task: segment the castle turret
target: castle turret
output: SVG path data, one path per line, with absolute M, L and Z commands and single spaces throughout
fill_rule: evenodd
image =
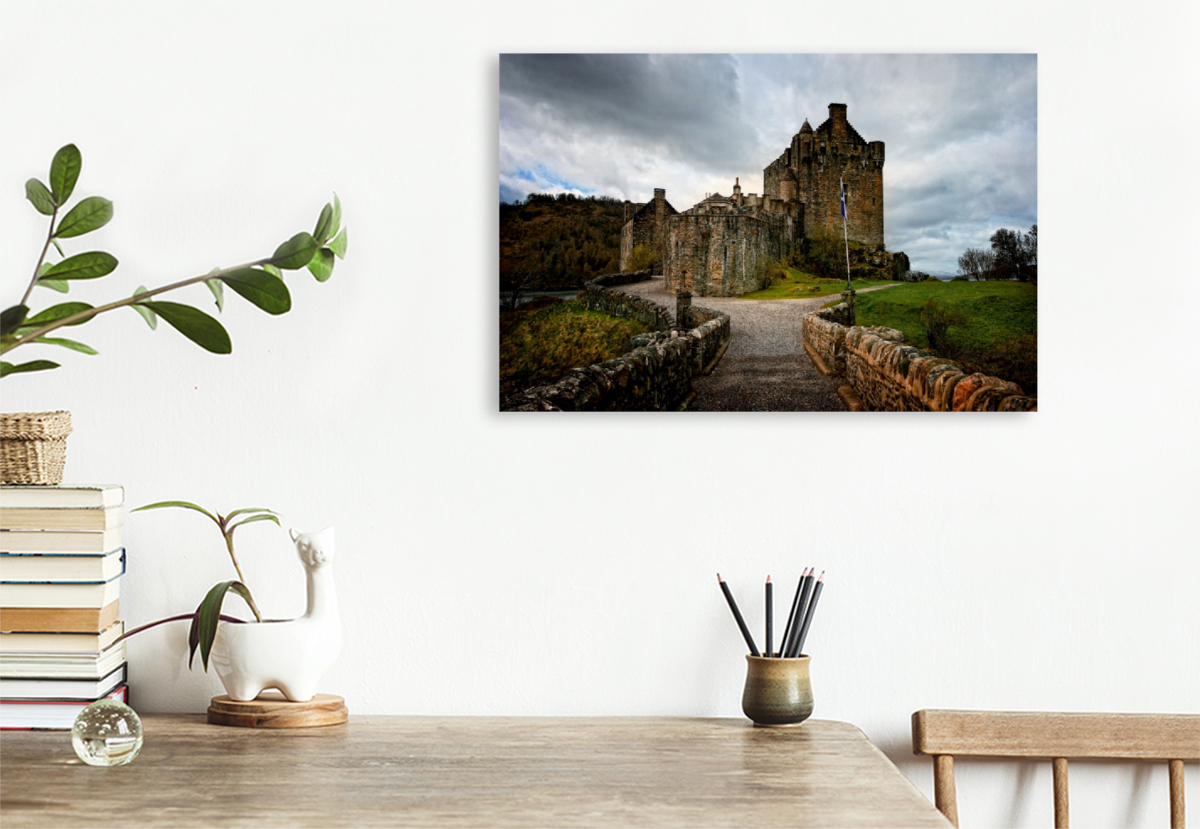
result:
M 798 191 L 797 182 L 794 170 L 788 169 L 784 174 L 780 182 L 779 198 L 786 203 L 798 200 Z
M 735 177 L 735 184 L 733 188 L 733 192 L 732 197 L 735 203 L 740 207 L 743 205 L 743 199 L 738 177 Z
M 878 168 L 882 168 L 885 159 L 884 142 L 880 141 L 871 141 L 869 145 L 870 158 Z

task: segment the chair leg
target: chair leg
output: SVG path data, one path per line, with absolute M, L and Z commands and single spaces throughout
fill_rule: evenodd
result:
M 949 755 L 937 755 L 933 757 L 934 765 L 934 778 L 935 806 L 954 826 L 958 827 L 953 757 Z
M 1068 762 L 1066 758 L 1053 758 L 1053 777 L 1054 799 L 1055 829 L 1069 829 Z
M 1184 804 L 1184 764 L 1182 760 L 1169 760 L 1170 809 L 1170 823 L 1171 829 L 1185 829 L 1186 822 Z

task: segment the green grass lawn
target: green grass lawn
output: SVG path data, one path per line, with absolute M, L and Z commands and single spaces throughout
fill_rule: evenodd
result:
M 786 279 L 774 283 L 766 289 L 743 295 L 743 299 L 765 300 L 782 299 L 816 298 L 839 294 L 847 287 L 845 281 L 838 279 L 824 279 L 788 267 Z M 855 279 L 850 285 L 856 290 L 866 287 L 893 283 L 888 281 Z
M 931 298 L 963 313 L 967 319 L 966 325 L 951 327 L 948 334 L 953 348 L 941 355 L 957 361 L 970 371 L 979 371 L 1016 382 L 1029 394 L 1035 394 L 1037 385 L 1037 289 L 1034 285 L 1012 282 L 931 281 L 907 283 L 881 291 L 859 294 L 856 298 L 856 320 L 859 325 L 889 327 L 903 331 L 907 343 L 928 350 L 929 344 L 919 314 L 922 305 Z
M 579 300 L 553 304 L 535 309 L 501 313 L 500 372 L 502 396 L 528 387 L 558 382 L 572 368 L 590 365 L 619 356 L 629 351 L 629 339 L 635 334 L 650 331 L 646 325 L 636 321 L 587 310 Z

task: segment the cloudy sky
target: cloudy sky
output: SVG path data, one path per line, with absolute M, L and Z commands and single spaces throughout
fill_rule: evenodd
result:
M 713 191 L 728 195 L 737 176 L 745 193 L 762 193 L 762 168 L 779 156 L 806 118 L 814 128 L 827 118 L 829 102 L 847 103 L 849 121 L 864 139 L 885 141 L 885 237 L 888 250 L 908 252 L 914 269 L 940 274 L 955 273 L 957 257 L 968 247 L 988 247 L 988 237 L 1000 226 L 1025 230 L 1037 221 L 1037 55 L 508 55 L 501 55 L 499 79 L 499 199 L 510 202 L 532 192 L 571 192 L 648 202 L 655 187 L 664 187 L 674 208 L 684 211 Z

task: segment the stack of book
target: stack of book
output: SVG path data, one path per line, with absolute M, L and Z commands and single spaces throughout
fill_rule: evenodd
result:
M 70 729 L 78 713 L 91 702 L 105 698 L 129 701 L 124 641 L 114 644 L 124 631 L 119 609 L 119 585 L 125 569 L 123 487 L 113 485 L 90 486 L 0 486 L 0 729 Z

